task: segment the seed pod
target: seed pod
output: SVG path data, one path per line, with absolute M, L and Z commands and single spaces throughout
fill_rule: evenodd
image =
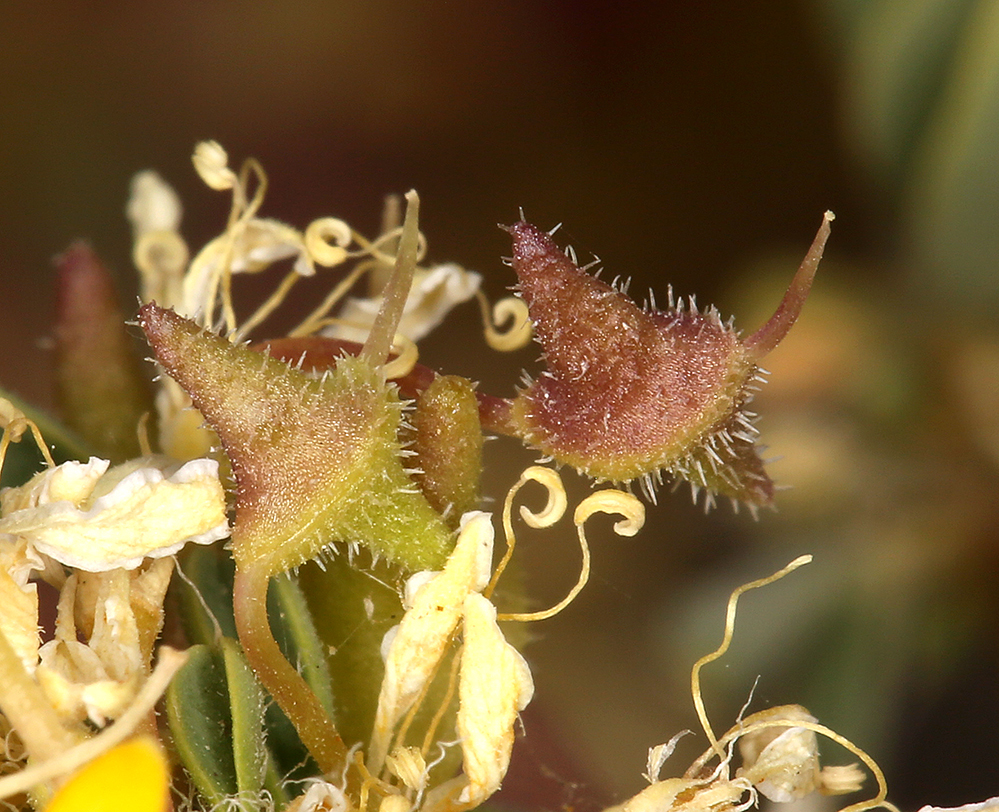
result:
M 449 531 L 419 491 L 402 465 L 398 436 L 402 407 L 395 386 L 386 383 L 380 372 L 363 358 L 345 357 L 321 379 L 312 378 L 274 358 L 234 345 L 170 311 L 148 303 L 140 309 L 139 321 L 159 361 L 184 388 L 220 438 L 236 478 L 235 520 L 232 539 L 236 567 L 276 574 L 311 560 L 335 542 L 365 544 L 374 552 L 415 571 L 441 566 L 452 545 Z
M 723 322 L 714 306 L 701 312 L 691 299 L 688 307 L 671 297 L 668 310 L 642 309 L 621 291 L 584 272 L 555 243 L 549 234 L 523 221 L 506 228 L 513 237 L 513 265 L 520 294 L 527 303 L 547 369 L 521 391 L 511 407 L 509 420 L 514 432 L 533 447 L 599 481 L 628 482 L 637 479 L 650 498 L 663 473 L 689 481 L 695 494 L 706 488 L 708 505 L 717 493 L 755 509 L 772 503 L 774 488 L 756 449 L 755 415 L 746 408 L 763 377 L 756 363 L 782 339 L 797 317 L 809 289 L 829 231 L 830 212 L 775 315 L 756 333 L 743 341 L 730 322 Z

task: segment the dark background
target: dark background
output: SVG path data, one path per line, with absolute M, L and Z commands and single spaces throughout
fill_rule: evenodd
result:
M 52 257 L 76 237 L 87 237 L 119 278 L 126 309 L 136 296 L 124 208 L 132 173 L 154 167 L 177 189 L 185 204 L 184 235 L 195 249 L 222 229 L 228 202 L 198 181 L 188 158 L 198 139 L 218 139 L 236 164 L 251 154 L 261 160 L 272 181 L 263 213 L 303 227 L 314 217 L 332 214 L 373 235 L 384 194 L 418 188 L 432 260 L 456 260 L 482 273 L 494 298 L 513 280 L 500 261 L 510 244 L 494 224 L 525 214 L 586 256 L 599 255 L 609 275 L 634 276 L 632 291 L 694 293 L 753 330 L 772 310 L 828 207 L 837 213 L 833 240 L 803 321 L 768 364 L 775 378 L 761 402 L 763 437 L 784 460 L 771 470 L 791 490 L 757 523 L 724 507 L 706 516 L 666 489 L 641 540 L 614 539 L 604 526 L 593 526 L 594 576 L 588 592 L 564 614 L 532 630 L 537 696 L 514 772 L 542 777 L 510 780 L 513 800 L 549 807 L 617 800 L 642 788 L 646 749 L 695 724 L 686 682 L 693 660 L 718 645 L 728 591 L 810 551 L 817 563 L 779 585 L 747 597 L 732 652 L 702 678 L 716 729 L 731 725 L 757 673 L 763 675 L 754 707 L 797 701 L 882 761 L 898 804 L 971 802 L 999 792 L 995 627 L 996 451 L 992 404 L 999 406 L 999 355 L 993 327 L 993 267 L 952 254 L 965 282 L 948 276 L 949 241 L 919 253 L 929 215 L 912 201 L 937 200 L 911 179 L 932 176 L 922 133 L 948 121 L 943 66 L 960 61 L 959 33 L 980 6 L 964 1 L 952 26 L 927 22 L 923 46 L 897 49 L 920 59 L 909 83 L 879 85 L 877 32 L 890 40 L 899 26 L 872 4 L 785 2 L 640 2 L 623 4 L 509 1 L 483 3 L 176 2 L 119 4 L 40 3 L 6 12 L 0 33 L 0 382 L 37 403 L 51 404 Z M 507 396 L 535 351 L 497 359 L 478 337 L 477 315 L 466 307 L 422 346 L 423 362 L 480 380 L 488 391 Z M 540 603 L 555 601 L 576 578 L 576 555 L 569 534 L 561 542 L 525 538 L 525 566 Z M 488 490 L 500 497 L 530 456 L 497 441 Z M 897 88 L 928 88 L 926 104 L 899 105 L 904 121 L 888 134 L 873 128 Z M 677 775 L 704 746 L 686 742 L 662 773 Z M 975 212 L 998 213 L 974 186 L 965 194 Z M 970 162 L 976 179 L 994 164 Z

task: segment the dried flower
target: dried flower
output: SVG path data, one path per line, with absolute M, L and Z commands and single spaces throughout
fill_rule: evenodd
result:
M 877 779 L 879 791 L 873 799 L 850 805 L 849 812 L 861 812 L 881 806 L 892 812 L 899 811 L 886 801 L 887 789 L 883 773 L 870 756 L 851 742 L 818 722 L 801 706 L 781 706 L 762 711 L 741 720 L 720 738 L 716 737 L 707 717 L 700 688 L 700 669 L 725 654 L 732 639 L 738 600 L 743 593 L 770 584 L 810 561 L 812 556 L 801 556 L 774 574 L 743 585 L 734 590 L 729 600 L 722 643 L 716 650 L 698 660 L 691 672 L 691 687 L 695 708 L 711 747 L 692 763 L 682 778 L 658 779 L 662 766 L 686 731 L 673 737 L 669 742 L 650 749 L 646 778 L 652 784 L 624 803 L 610 808 L 606 812 L 740 812 L 758 804 L 758 793 L 777 803 L 799 800 L 816 791 L 829 795 L 853 792 L 862 786 L 864 775 L 857 765 L 819 768 L 817 733 L 830 738 L 861 759 Z M 744 764 L 734 777 L 729 776 L 733 747 L 738 743 Z M 711 772 L 706 769 L 713 758 L 719 761 Z
M 817 720 L 800 705 L 786 705 L 772 708 L 754 714 L 742 723 L 751 730 L 738 739 L 739 750 L 743 765 L 738 774 L 747 779 L 769 800 L 784 803 L 800 799 L 816 791 L 826 795 L 844 794 L 860 790 L 865 776 L 857 765 L 836 765 L 820 768 L 817 733 L 815 727 L 766 727 L 767 722 L 789 722 L 800 721 L 816 726 Z

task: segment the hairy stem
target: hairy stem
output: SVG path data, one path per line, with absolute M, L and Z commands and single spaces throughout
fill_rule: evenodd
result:
M 347 750 L 332 721 L 311 688 L 287 660 L 274 639 L 267 614 L 267 592 L 271 576 L 265 571 L 237 569 L 234 582 L 234 610 L 238 636 L 248 661 L 262 683 L 296 728 L 299 736 L 325 775 L 339 776 L 347 766 Z

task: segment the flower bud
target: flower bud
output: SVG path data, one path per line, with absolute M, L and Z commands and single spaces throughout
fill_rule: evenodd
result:
M 478 408 L 473 384 L 460 376 L 438 376 L 418 398 L 412 420 L 415 429 L 412 447 L 421 472 L 415 478 L 431 505 L 444 516 L 450 526 L 456 527 L 462 515 L 476 508 L 479 497 L 479 486 L 482 470 L 482 454 L 483 440 Z
M 142 415 L 152 409 L 152 401 L 119 308 L 111 274 L 90 246 L 77 241 L 55 260 L 58 273 L 57 281 L 56 366 L 59 405 L 67 425 L 81 436 L 95 452 L 117 462 L 140 454 L 137 429 Z

